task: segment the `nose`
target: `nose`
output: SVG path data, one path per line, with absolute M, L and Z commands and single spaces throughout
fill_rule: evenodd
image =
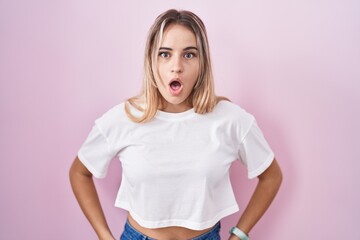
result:
M 183 66 L 180 58 L 175 58 L 174 56 L 173 61 L 173 63 L 171 67 L 171 72 L 174 73 L 179 73 L 183 72 Z

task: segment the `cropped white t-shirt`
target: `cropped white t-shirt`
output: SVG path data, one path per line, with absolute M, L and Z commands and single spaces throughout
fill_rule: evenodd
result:
M 257 124 L 253 116 L 238 106 L 228 101 L 220 101 L 211 113 L 203 114 L 196 114 L 193 109 L 179 113 L 170 113 L 158 111 L 154 119 L 147 123 L 134 123 L 127 116 L 124 109 L 124 103 L 116 105 L 97 119 L 90 133 L 78 152 L 79 159 L 95 177 L 102 178 L 106 176 L 110 161 L 116 156 L 120 159 L 122 166 L 122 178 L 121 185 L 116 198 L 115 206 L 128 210 L 133 218 L 143 227 L 154 228 L 173 226 L 179 226 L 196 230 L 200 230 L 211 227 L 221 219 L 239 210 L 232 188 L 229 176 L 229 170 L 231 163 L 238 159 L 247 166 L 248 178 L 254 178 L 263 172 L 272 162 L 274 155 Z

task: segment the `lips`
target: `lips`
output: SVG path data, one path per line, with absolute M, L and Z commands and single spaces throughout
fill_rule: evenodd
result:
M 180 79 L 179 78 L 175 78 L 171 80 L 169 84 L 169 87 L 171 94 L 175 96 L 180 94 L 182 92 L 183 86 L 183 85 Z

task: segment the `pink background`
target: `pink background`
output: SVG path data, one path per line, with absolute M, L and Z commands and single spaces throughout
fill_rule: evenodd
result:
M 360 167 L 359 145 L 360 125 L 360 13 L 360 2 L 356 0 L 266 1 L 154 1 L 95 1 L 91 0 L 51 1 L 0 0 L 0 108 L 1 114 L 0 137 L 0 239 L 55 239 L 97 239 L 74 198 L 68 180 L 68 169 L 78 150 L 91 128 L 94 120 L 112 106 L 140 92 L 144 44 L 147 31 L 156 16 L 168 8 L 190 9 L 202 18 L 207 26 L 212 54 L 218 94 L 226 96 L 255 115 L 276 155 L 284 173 L 284 182 L 275 202 L 251 233 L 252 239 L 298 240 L 303 239 L 360 239 L 360 196 L 358 174 Z M 113 160 L 107 179 L 96 182 L 106 216 L 113 233 L 118 238 L 125 220 L 125 212 L 113 206 L 120 179 L 121 164 Z M 239 204 L 243 209 L 257 182 L 247 180 L 243 166 L 237 162 L 232 169 L 232 179 Z M 240 212 L 222 220 L 222 237 L 226 239 L 228 229 L 235 224 L 240 216 Z

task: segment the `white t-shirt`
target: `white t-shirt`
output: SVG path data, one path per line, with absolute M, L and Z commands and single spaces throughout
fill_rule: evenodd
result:
M 78 152 L 79 159 L 96 178 L 105 178 L 110 161 L 116 156 L 120 159 L 122 166 L 122 178 L 121 185 L 116 198 L 115 206 L 128 210 L 133 218 L 141 225 L 148 228 L 156 228 L 172 226 L 180 226 L 196 230 L 200 230 L 211 227 L 221 219 L 239 210 L 232 188 L 229 176 L 229 169 L 232 162 L 239 159 L 247 166 L 249 178 L 254 178 L 263 172 L 272 162 L 274 155 L 257 124 L 253 116 L 238 106 L 228 101 L 220 101 L 211 113 L 203 114 L 196 114 L 193 109 L 179 113 L 170 113 L 158 111 L 153 120 L 147 123 L 134 123 L 127 116 L 124 109 L 124 103 L 115 106 L 97 119 L 90 133 Z M 137 110 L 133 109 L 135 115 Z

